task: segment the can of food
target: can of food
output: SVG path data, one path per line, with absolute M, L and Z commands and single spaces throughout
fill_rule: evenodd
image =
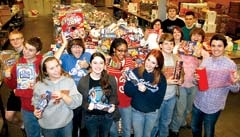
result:
M 176 63 L 174 71 L 173 79 L 175 79 L 179 80 L 181 78 L 181 74 L 183 65 L 183 61 L 176 61 Z
M 203 68 L 201 67 L 196 69 L 196 74 L 200 75 L 199 76 L 198 83 L 198 88 L 200 91 L 204 91 L 208 89 L 208 81 L 207 77 L 206 68 L 205 67 Z

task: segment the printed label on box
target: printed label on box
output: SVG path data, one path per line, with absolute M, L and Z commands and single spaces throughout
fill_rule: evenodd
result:
M 17 70 L 16 68 L 17 74 L 17 89 L 33 89 L 34 83 L 35 85 L 36 76 L 35 69 L 35 65 L 33 64 L 17 64 Z

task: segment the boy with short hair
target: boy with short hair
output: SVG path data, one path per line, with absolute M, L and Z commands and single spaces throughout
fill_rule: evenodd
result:
M 181 28 L 185 26 L 185 24 L 183 20 L 177 17 L 178 8 L 177 6 L 173 4 L 169 4 L 167 8 L 167 19 L 163 21 L 162 26 L 164 34 L 165 33 L 172 33 L 174 27 L 177 26 Z
M 195 21 L 196 23 L 195 15 L 193 11 L 188 11 L 187 13 L 186 11 L 185 18 L 185 25 L 186 26 L 182 27 L 183 35 L 184 40 L 189 41 L 190 41 L 190 31 L 195 28 Z
M 21 89 L 17 87 L 17 66 L 20 64 L 33 64 L 34 66 L 35 73 L 38 74 L 39 70 L 39 66 L 41 62 L 42 58 L 42 55 L 40 55 L 40 52 L 42 48 L 42 43 L 39 37 L 33 37 L 28 40 L 25 45 L 23 51 L 23 55 L 13 67 L 11 71 L 11 74 L 4 79 L 5 83 L 13 90 L 14 90 L 16 96 L 19 96 L 21 100 L 21 107 L 22 117 L 26 133 L 28 137 L 40 137 L 40 127 L 36 118 L 33 113 L 34 109 L 33 105 L 32 105 L 31 101 L 33 94 L 33 90 L 31 87 L 26 89 Z

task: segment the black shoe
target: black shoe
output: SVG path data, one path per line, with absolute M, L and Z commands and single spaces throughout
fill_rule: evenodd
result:
M 169 136 L 167 137 L 179 137 L 179 132 L 175 132 L 171 130 L 169 132 Z

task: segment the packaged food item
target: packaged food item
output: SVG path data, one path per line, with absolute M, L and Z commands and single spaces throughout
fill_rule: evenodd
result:
M 50 91 L 46 91 L 44 95 L 42 96 L 41 97 L 41 98 L 36 108 L 37 109 L 42 111 L 42 113 L 47 106 L 51 98 L 51 92 Z
M 181 74 L 183 66 L 183 61 L 176 61 L 176 63 L 174 71 L 173 79 L 175 79 L 180 80 L 181 76 Z
M 16 68 L 17 74 L 17 89 L 33 89 L 33 87 L 36 81 L 34 80 L 36 80 L 35 65 L 33 64 L 17 64 L 17 70 Z
M 137 85 L 140 81 L 137 77 L 133 72 L 131 69 L 127 68 L 125 71 L 125 75 L 127 76 L 127 80 L 131 81 L 134 85 Z

